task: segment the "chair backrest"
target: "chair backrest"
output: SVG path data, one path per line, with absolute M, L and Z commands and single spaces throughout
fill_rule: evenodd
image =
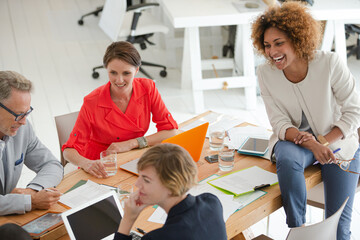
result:
M 287 240 L 300 240 L 304 239 L 309 240 L 336 240 L 337 231 L 338 225 L 339 220 L 345 206 L 349 198 L 349 196 L 344 202 L 337 212 L 336 212 L 331 216 L 323 221 L 309 226 L 301 227 L 294 228 L 290 229 L 289 233 L 287 237 Z
M 60 148 L 61 156 L 61 162 L 63 166 L 65 166 L 67 162 L 64 158 L 61 149 L 62 145 L 66 142 L 74 126 L 79 113 L 80 112 L 73 112 L 68 114 L 57 116 L 55 117 L 55 121 L 58 135 Z
M 127 5 L 126 1 L 122 0 L 106 0 L 99 23 L 99 26 L 105 33 L 113 42 L 117 41 L 123 22 L 126 11 Z

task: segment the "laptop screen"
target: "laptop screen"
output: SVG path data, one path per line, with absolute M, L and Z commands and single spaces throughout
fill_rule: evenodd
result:
M 112 191 L 90 202 L 76 208 L 67 211 L 62 214 L 63 220 L 68 232 L 71 239 L 83 240 L 101 239 L 106 238 L 113 235 L 117 230 L 119 226 L 120 220 L 122 219 L 121 214 L 122 210 L 118 200 L 116 197 L 115 193 Z

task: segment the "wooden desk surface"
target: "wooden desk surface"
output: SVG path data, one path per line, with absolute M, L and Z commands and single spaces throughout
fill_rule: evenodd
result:
M 230 216 L 226 223 L 227 234 L 229 239 L 234 238 L 242 232 L 273 212 L 282 206 L 279 184 L 262 189 L 268 193 Z M 88 174 L 82 170 L 77 170 L 66 175 L 58 187 L 61 192 L 65 192 L 81 179 L 85 180 L 89 179 L 95 182 L 113 186 L 117 186 L 120 182 L 135 183 L 137 176 L 122 170 L 118 169 L 117 175 L 104 179 L 98 179 Z M 256 157 L 241 155 L 236 152 L 235 159 L 235 164 L 234 171 L 256 165 L 266 170 L 276 173 L 276 166 L 268 160 Z M 221 172 L 216 163 L 212 164 L 207 163 L 204 159 L 205 156 L 215 153 L 209 149 L 208 139 L 206 139 L 200 159 L 197 163 L 199 171 L 198 179 L 200 180 L 214 174 L 222 175 L 229 172 Z M 13 222 L 22 225 L 47 212 L 46 210 L 35 210 L 23 215 L 13 215 L 0 217 L 0 224 L 7 222 Z M 143 211 L 134 225 L 143 229 L 148 232 L 163 225 L 146 221 L 154 211 L 154 208 L 148 207 Z M 305 170 L 306 187 L 309 189 L 321 182 L 321 172 L 319 166 L 311 166 Z M 118 166 L 126 162 L 139 157 L 147 149 L 141 149 L 119 154 L 118 157 Z M 64 206 L 57 204 L 48 210 L 49 211 L 63 212 L 67 210 Z M 195 118 L 181 124 L 181 126 L 202 116 L 207 113 L 204 113 Z M 67 234 L 59 239 L 69 239 Z

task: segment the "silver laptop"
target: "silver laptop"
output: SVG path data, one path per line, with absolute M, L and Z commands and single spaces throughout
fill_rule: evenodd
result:
M 120 222 L 124 213 L 123 209 L 114 191 L 111 191 L 77 207 L 64 212 L 61 216 L 71 240 L 90 240 L 113 239 L 115 232 L 117 232 Z

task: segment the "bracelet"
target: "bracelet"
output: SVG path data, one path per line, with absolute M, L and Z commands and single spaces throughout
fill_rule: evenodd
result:
M 325 138 L 324 136 L 320 135 L 318 135 L 317 138 L 318 140 L 322 145 L 327 147 L 329 144 L 329 143 Z
M 144 137 L 140 137 L 136 138 L 136 139 L 138 143 L 138 148 L 141 149 L 147 147 L 148 145 L 147 139 L 143 136 Z

